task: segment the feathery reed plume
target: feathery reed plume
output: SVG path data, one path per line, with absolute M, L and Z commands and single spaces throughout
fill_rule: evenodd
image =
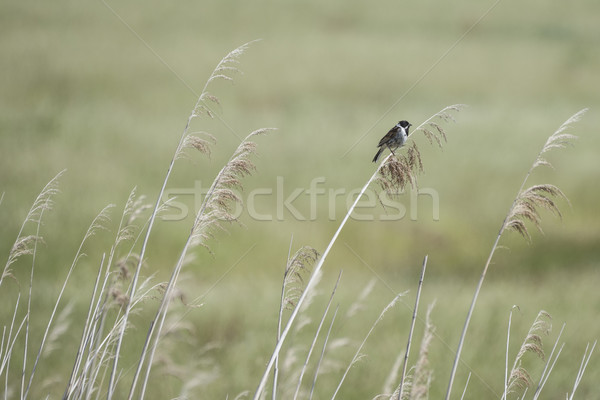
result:
M 18 254 L 10 252 L 8 261 L 4 270 L 0 277 L 0 286 L 4 276 L 11 277 L 10 266 L 18 257 L 30 251 L 32 255 L 27 305 L 25 333 L 23 351 L 23 359 L 21 379 L 21 394 L 22 398 L 25 388 L 25 380 L 29 347 L 29 340 L 31 313 L 31 304 L 33 296 L 33 286 L 36 261 L 37 246 L 38 242 L 43 242 L 40 232 L 44 212 L 51 210 L 53 202 L 52 195 L 58 192 L 58 179 L 65 171 L 65 169 L 56 175 L 43 189 L 31 208 L 29 213 L 21 227 L 15 245 L 21 251 L 25 251 L 25 253 Z M 25 243 L 19 243 L 24 228 L 28 221 L 36 223 L 36 233 L 30 237 L 35 239 L 26 239 L 26 243 L 31 240 L 33 243 L 31 247 Z M 0 204 L 4 196 L 4 192 L 0 198 Z
M 554 186 L 549 184 L 533 186 L 526 190 L 524 189 L 531 174 L 537 167 L 550 165 L 542 156 L 554 148 L 563 148 L 577 137 L 564 133 L 572 124 L 579 121 L 587 109 L 583 109 L 572 116 L 566 121 L 548 138 L 525 177 L 513 202 L 500 228 L 490 252 L 477 285 L 464 325 L 451 371 L 450 377 L 445 399 L 449 400 L 465 338 L 476 303 L 484 280 L 502 235 L 506 229 L 515 230 L 525 237 L 530 238 L 523 220 L 531 220 L 538 227 L 540 220 L 537 210 L 538 207 L 546 208 L 560 216 L 558 209 L 551 197 L 564 197 L 563 193 Z
M 572 141 L 576 140 L 578 137 L 564 132 L 573 124 L 579 121 L 588 109 L 587 108 L 579 111 L 562 124 L 557 131 L 554 132 L 547 140 L 533 165 L 532 170 L 540 166 L 545 166 L 554 167 L 542 156 L 546 153 L 553 149 L 559 149 L 567 147 L 568 145 L 572 145 Z
M 378 179 L 378 183 L 389 195 L 397 195 L 409 184 L 415 188 L 417 184 L 417 174 L 424 171 L 420 153 L 414 140 L 407 148 L 406 154 L 402 154 L 390 157 L 383 165 L 380 170 L 380 175 Z
M 51 210 L 53 204 L 52 197 L 59 192 L 58 185 L 58 181 L 65 171 L 64 170 L 59 173 L 47 183 L 35 200 L 22 224 L 16 239 L 9 253 L 7 261 L 0 277 L 0 287 L 5 277 L 14 277 L 10 267 L 20 257 L 24 255 L 33 254 L 34 250 L 34 246 L 38 241 L 43 240 L 40 235 L 22 235 L 26 225 L 30 222 L 40 225 L 42 216 L 45 211 Z
M 506 399 L 509 394 L 525 388 L 531 386 L 532 382 L 531 376 L 522 365 L 522 358 L 527 353 L 534 353 L 543 360 L 545 356 L 542 346 L 542 334 L 548 335 L 552 325 L 548 320 L 551 318 L 549 314 L 542 310 L 537 315 L 528 333 L 519 350 L 505 384 L 505 388 L 502 399 Z
M 173 296 L 180 273 L 186 259 L 187 253 L 191 248 L 197 245 L 206 245 L 205 240 L 210 237 L 212 228 L 221 227 L 220 220 L 231 221 L 237 220 L 231 212 L 231 202 L 237 202 L 241 201 L 231 189 L 236 188 L 242 189 L 241 178 L 250 174 L 255 168 L 249 157 L 256 152 L 256 144 L 251 140 L 256 136 L 264 134 L 272 129 L 266 128 L 257 130 L 249 134 L 241 143 L 225 166 L 220 170 L 208 191 L 197 214 L 189 235 L 168 281 L 158 310 L 150 326 L 130 389 L 128 399 L 132 398 L 135 392 L 138 380 L 147 355 L 148 359 L 139 398 L 144 398 L 146 388 L 153 362 L 153 358 L 161 337 L 161 333 L 171 300 Z
M 524 222 L 526 220 L 530 221 L 542 232 L 540 225 L 541 219 L 538 212 L 538 208 L 544 208 L 550 211 L 559 217 L 563 217 L 553 199 L 558 197 L 564 199 L 568 202 L 567 198 L 561 190 L 555 186 L 550 184 L 536 185 L 524 190 L 523 189 L 528 178 L 534 170 L 541 166 L 545 166 L 554 167 L 542 156 L 553 149 L 560 149 L 572 144 L 578 137 L 564 132 L 573 124 L 579 121 L 587 109 L 583 109 L 575 114 L 562 124 L 547 140 L 532 166 L 528 172 L 516 198 L 503 224 L 501 231 L 508 229 L 514 230 L 526 238 L 531 239 Z
M 318 259 L 319 255 L 315 249 L 309 246 L 304 246 L 296 252 L 292 258 L 288 261 L 284 275 L 284 279 L 283 286 L 284 290 L 283 305 L 284 308 L 293 309 L 303 290 L 304 279 L 304 275 L 309 275 L 311 270 L 311 266 Z
M 270 132 L 275 128 L 262 128 L 251 133 L 243 140 L 227 163 L 218 174 L 209 189 L 197 214 L 191 233 L 190 247 L 202 245 L 208 248 L 205 241 L 211 237 L 214 228 L 222 228 L 221 221 L 231 222 L 237 220 L 231 211 L 233 203 L 241 203 L 242 201 L 232 189 L 243 189 L 241 179 L 255 171 L 255 166 L 249 157 L 256 152 L 256 143 L 250 139 Z
M 207 100 L 218 104 L 218 99 L 207 91 L 210 83 L 218 79 L 232 80 L 231 74 L 238 71 L 236 66 L 239 58 L 248 47 L 251 42 L 242 45 L 229 53 L 219 62 L 206 83 L 187 121 L 180 138 L 164 179 L 146 228 L 146 232 L 139 255 L 139 261 L 134 272 L 129 292 L 129 297 L 133 298 L 136 294 L 141 267 L 145 256 L 146 250 L 156 217 L 160 211 L 163 196 L 172 172 L 175 161 L 180 158 L 185 148 L 191 146 L 199 149 L 205 152 L 209 152 L 208 141 L 201 144 L 195 139 L 186 139 L 189 133 L 189 130 L 192 120 L 202 115 L 207 115 L 212 118 L 214 114 L 207 105 Z M 124 315 L 120 333 L 118 337 L 115 353 L 113 359 L 113 367 L 109 379 L 107 399 L 111 400 L 115 391 L 118 372 L 118 365 L 122 343 L 131 309 L 128 305 L 124 310 Z
M 302 292 L 302 285 L 304 280 L 302 275 L 310 273 L 309 265 L 314 263 L 318 257 L 318 252 L 313 248 L 306 246 L 298 250 L 292 258 L 291 254 L 292 238 L 288 254 L 288 260 L 284 272 L 278 318 L 277 335 L 277 341 L 280 337 L 283 317 L 283 310 L 287 308 L 292 308 Z M 275 363 L 272 395 L 275 400 L 276 397 L 279 371 L 278 358 Z
M 560 189 L 553 185 L 547 184 L 533 186 L 523 191 L 518 195 L 517 200 L 507 217 L 506 228 L 517 232 L 530 241 L 531 239 L 524 220 L 530 220 L 539 231 L 543 233 L 540 225 L 541 219 L 537 208 L 545 208 L 560 218 L 562 218 L 561 212 L 552 197 L 558 197 L 562 198 L 568 202 L 568 199 Z
M 384 159 L 377 169 L 367 181 L 348 210 L 325 250 L 322 254 L 317 263 L 310 278 L 307 283 L 306 287 L 298 301 L 296 306 L 291 315 L 272 354 L 255 393 L 253 399 L 258 400 L 261 396 L 264 389 L 271 370 L 284 342 L 299 311 L 300 307 L 305 300 L 308 293 L 312 290 L 315 285 L 317 277 L 320 275 L 320 271 L 330 251 L 346 223 L 367 189 L 373 181 L 375 181 L 381 168 L 392 155 L 391 154 L 385 159 Z M 428 126 L 438 118 L 444 121 L 452 120 L 451 111 L 457 111 L 461 109 L 463 105 L 452 105 L 443 109 L 429 118 L 415 129 L 416 132 Z M 413 132 L 409 139 L 415 134 Z
M 216 96 L 208 92 L 208 87 L 213 81 L 220 80 L 233 81 L 233 75 L 241 72 L 238 67 L 239 63 L 239 59 L 252 43 L 259 41 L 255 40 L 244 44 L 233 50 L 224 57 L 217 65 L 206 82 L 193 113 L 194 116 L 200 116 L 204 114 L 212 118 L 213 118 L 215 114 L 208 106 L 207 100 L 217 105 L 221 102 Z
M 380 164 L 379 169 L 380 176 L 376 179 L 379 186 L 390 195 L 396 195 L 402 192 L 408 183 L 415 188 L 417 187 L 417 176 L 424 171 L 423 164 L 419 148 L 414 140 L 414 133 L 421 131 L 430 144 L 436 143 L 441 149 L 443 142 L 447 142 L 446 131 L 437 121 L 450 122 L 455 122 L 452 112 L 458 112 L 466 106 L 463 104 L 456 104 L 447 107 L 431 117 L 420 125 L 409 135 L 408 140 L 412 140 L 411 144 L 407 146 L 406 154 L 391 154 Z
M 446 132 L 438 121 L 447 122 L 455 122 L 452 112 L 458 112 L 466 106 L 461 104 L 457 104 L 446 107 L 431 117 L 416 128 L 409 136 L 408 141 L 412 142 L 407 147 L 406 154 L 390 154 L 387 158 L 383 160 L 378 169 L 380 174 L 376 181 L 380 187 L 390 195 L 398 195 L 409 184 L 416 189 L 417 186 L 417 176 L 424 171 L 424 169 L 420 151 L 414 139 L 415 133 L 421 131 L 431 145 L 434 141 L 441 149 L 447 140 Z
M 152 208 L 151 204 L 146 203 L 146 195 L 137 196 L 136 193 L 137 188 L 134 186 L 126 202 L 119 226 L 114 248 L 116 248 L 121 242 L 133 239 L 133 232 L 137 230 L 137 227 L 133 224 L 136 220 L 142 217 L 143 213 Z
M 211 145 L 215 145 L 217 141 L 215 137 L 209 133 L 205 132 L 195 132 L 189 134 L 185 137 L 181 148 L 176 157 L 179 158 L 183 158 L 185 149 L 194 149 L 197 151 L 210 157 L 211 153 Z
M 289 270 L 288 267 L 290 261 L 293 239 L 293 235 L 292 235 L 288 252 L 286 267 L 284 271 L 283 283 L 282 285 L 281 294 L 278 317 L 277 334 L 277 341 L 280 341 L 281 330 L 283 315 L 286 293 L 286 286 L 285 284 L 287 275 Z M 275 361 L 274 369 L 273 374 L 273 383 L 272 396 L 273 400 L 275 400 L 277 395 L 277 389 L 279 373 L 279 357 L 277 357 Z

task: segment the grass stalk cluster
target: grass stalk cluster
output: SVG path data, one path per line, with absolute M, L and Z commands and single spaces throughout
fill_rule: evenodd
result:
M 269 128 L 255 130 L 246 136 L 214 178 L 198 209 L 166 282 L 156 282 L 152 276 L 143 278 L 143 269 L 158 216 L 170 205 L 162 200 L 170 181 L 174 166 L 190 150 L 210 156 L 218 140 L 213 134 L 190 130 L 197 119 L 216 117 L 211 107 L 221 101 L 208 90 L 215 80 L 231 80 L 238 71 L 239 57 L 248 49 L 249 43 L 230 52 L 219 62 L 207 81 L 185 124 L 155 201 L 151 205 L 133 189 L 126 202 L 110 249 L 104 253 L 98 263 L 96 277 L 89 297 L 85 321 L 69 321 L 70 305 L 64 306 L 63 298 L 71 277 L 84 254 L 85 245 L 100 230 L 108 230 L 112 205 L 108 205 L 93 219 L 76 251 L 46 324 L 38 348 L 34 345 L 31 332 L 32 299 L 36 293 L 34 271 L 39 262 L 38 244 L 43 242 L 40 231 L 44 214 L 51 211 L 62 171 L 46 185 L 35 200 L 17 235 L 0 278 L 0 291 L 5 289 L 9 279 L 15 282 L 14 268 L 23 264 L 27 256 L 31 257 L 29 284 L 25 291 L 19 290 L 10 320 L 5 321 L 0 351 L 0 376 L 5 375 L 4 397 L 25 399 L 40 396 L 44 390 L 35 378 L 44 354 L 50 352 L 66 330 L 80 329 L 79 341 L 74 346 L 75 357 L 69 374 L 63 377 L 63 399 L 142 399 L 151 397 L 153 367 L 160 363 L 160 348 L 168 345 L 169 336 L 167 326 L 173 301 L 181 296 L 178 285 L 192 249 L 202 246 L 228 223 L 236 221 L 232 206 L 243 202 L 235 191 L 243 189 L 243 178 L 256 171 L 252 159 L 257 149 L 256 138 L 273 130 Z M 423 135 L 428 144 L 442 147 L 447 140 L 446 122 L 454 121 L 454 114 L 464 107 L 456 104 L 444 108 L 420 124 L 411 134 L 405 147 L 385 157 L 367 180 L 322 253 L 310 247 L 302 247 L 292 255 L 292 243 L 284 269 L 274 346 L 252 396 L 254 400 L 273 398 L 313 399 L 318 384 L 326 385 L 321 377 L 328 363 L 338 365 L 330 398 L 342 397 L 342 386 L 351 386 L 350 373 L 363 357 L 366 343 L 383 319 L 405 293 L 397 293 L 374 321 L 344 366 L 335 359 L 335 350 L 353 344 L 349 338 L 335 338 L 333 334 L 339 309 L 334 300 L 343 275 L 341 271 L 308 342 L 290 344 L 310 323 L 307 309 L 313 307 L 328 256 L 367 189 L 374 184 L 390 195 L 401 194 L 408 185 L 418 189 L 417 177 L 424 169 L 417 138 Z M 530 241 L 529 222 L 541 231 L 540 208 L 562 217 L 556 200 L 567 198 L 559 188 L 551 184 L 527 185 L 532 174 L 538 167 L 551 166 L 545 157 L 549 151 L 567 146 L 576 138 L 566 131 L 585 114 L 583 109 L 567 120 L 545 143 L 525 177 L 495 239 L 475 290 L 458 344 L 445 397 L 450 400 L 471 319 L 487 273 L 503 233 L 511 229 Z M 434 375 L 430 359 L 431 345 L 436 337 L 431 304 L 427 309 L 421 342 L 414 364 L 410 365 L 411 355 L 428 257 L 424 256 L 411 320 L 407 324 L 407 345 L 399 345 L 396 360 L 378 398 L 401 400 L 428 399 Z M 546 360 L 542 339 L 551 329 L 550 315 L 543 311 L 538 314 L 511 364 L 509 358 L 512 318 L 512 310 L 508 320 L 504 379 L 502 400 L 514 395 L 524 399 L 529 389 L 533 399 L 539 398 L 563 349 L 559 342 L 564 326 Z M 124 344 L 133 325 L 132 316 L 149 307 L 145 299 L 160 298 L 151 317 L 135 327 L 147 332 L 136 360 L 124 359 Z M 522 362 L 527 354 L 533 354 L 547 361 L 537 384 Z M 191 374 L 182 385 L 181 396 L 191 396 L 192 389 L 214 379 L 216 374 Z M 595 342 L 586 349 L 568 398 L 573 399 L 595 348 Z M 355 302 L 363 302 L 373 288 L 370 283 Z M 297 358 L 295 351 L 301 346 L 306 357 Z M 462 396 L 468 395 L 469 374 Z M 173 371 L 185 369 L 170 362 Z M 235 398 L 246 398 L 250 393 L 245 391 Z M 19 373 L 9 372 L 17 364 Z

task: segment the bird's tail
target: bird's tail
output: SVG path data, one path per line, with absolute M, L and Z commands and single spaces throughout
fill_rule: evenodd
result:
M 384 149 L 383 145 L 382 148 L 381 146 L 375 155 L 372 161 L 373 162 L 377 162 L 377 161 L 382 153 Z

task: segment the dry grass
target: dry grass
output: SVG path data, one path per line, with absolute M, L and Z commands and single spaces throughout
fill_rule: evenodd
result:
M 548 335 L 552 327 L 550 320 L 550 315 L 546 312 L 542 310 L 538 314 L 524 340 L 516 356 L 510 371 L 507 375 L 507 379 L 505 383 L 505 390 L 503 394 L 503 399 L 507 398 L 508 394 L 517 392 L 529 387 L 534 383 L 528 371 L 522 365 L 523 358 L 528 352 L 537 355 L 540 359 L 544 360 L 545 356 L 542 344 L 542 335 Z
M 217 65 L 207 81 L 188 119 L 176 148 L 156 201 L 153 206 L 132 190 L 125 204 L 111 247 L 103 254 L 89 299 L 85 321 L 70 320 L 70 307 L 62 304 L 65 291 L 72 275 L 84 254 L 85 245 L 97 232 L 108 228 L 112 205 L 105 207 L 93 220 L 79 245 L 51 312 L 37 352 L 31 352 L 30 325 L 37 246 L 42 240 L 39 232 L 44 213 L 51 210 L 61 172 L 49 182 L 34 202 L 12 246 L 0 279 L 0 290 L 5 278 L 14 278 L 13 267 L 26 256 L 32 256 L 31 277 L 27 295 L 27 305 L 23 306 L 19 292 L 11 320 L 5 322 L 0 357 L 0 374 L 6 374 L 4 394 L 24 399 L 34 396 L 35 377 L 41 356 L 57 349 L 62 336 L 77 329 L 81 331 L 80 340 L 73 345 L 75 356 L 70 375 L 64 378 L 64 399 L 121 398 L 127 392 L 127 399 L 151 397 L 151 371 L 155 368 L 162 377 L 171 376 L 182 381 L 178 388 L 180 398 L 193 397 L 203 386 L 219 378 L 219 370 L 211 355 L 216 345 L 212 343 L 197 343 L 192 339 L 197 336 L 192 326 L 184 321 L 185 313 L 179 314 L 170 310 L 179 298 L 184 308 L 189 307 L 179 284 L 183 268 L 189 263 L 188 252 L 196 246 L 207 246 L 207 240 L 225 228 L 225 223 L 236 221 L 232 206 L 242 201 L 235 190 L 243 190 L 243 179 L 256 170 L 252 158 L 258 148 L 254 140 L 272 129 L 258 129 L 244 138 L 214 179 L 197 212 L 167 282 L 155 282 L 153 277 L 141 279 L 148 243 L 156 218 L 169 205 L 161 200 L 169 182 L 174 163 L 193 150 L 209 157 L 218 140 L 204 131 L 190 132 L 192 122 L 199 118 L 214 118 L 218 116 L 210 107 L 221 103 L 208 89 L 215 80 L 231 81 L 238 72 L 239 57 L 248 48 L 245 44 L 226 55 Z M 445 108 L 425 121 L 413 131 L 405 148 L 387 157 L 367 181 L 322 254 L 309 247 L 303 247 L 287 260 L 283 279 L 275 346 L 254 395 L 254 399 L 266 398 L 268 380 L 273 376 L 272 398 L 312 398 L 320 376 L 328 371 L 339 374 L 330 399 L 341 396 L 341 390 L 351 371 L 362 359 L 366 343 L 382 320 L 403 294 L 397 294 L 370 326 L 364 338 L 358 345 L 350 337 L 332 337 L 338 309 L 329 317 L 341 273 L 321 314 L 320 321 L 308 341 L 289 344 L 289 336 L 302 340 L 302 331 L 313 322 L 307 311 L 319 293 L 317 289 L 325 260 L 365 190 L 374 182 L 391 195 L 401 193 L 408 184 L 417 187 L 417 178 L 424 170 L 422 157 L 414 137 L 420 131 L 427 141 L 440 147 L 447 141 L 447 134 L 441 122 L 453 121 L 452 113 L 459 111 L 463 106 L 454 105 Z M 547 184 L 525 186 L 532 172 L 540 166 L 550 166 L 544 155 L 552 149 L 564 147 L 576 137 L 564 132 L 583 115 L 583 110 L 569 119 L 548 139 L 525 178 L 496 238 L 475 293 L 460 339 L 446 396 L 450 396 L 465 337 L 481 286 L 501 236 L 506 229 L 513 230 L 530 239 L 526 223 L 530 222 L 541 231 L 541 207 L 561 217 L 556 198 L 567 198 L 555 185 Z M 431 315 L 433 306 L 428 309 L 420 348 L 413 367 L 407 371 L 413 328 L 417 317 L 419 300 L 418 294 L 404 357 L 399 356 L 390 371 L 384 390 L 394 392 L 377 396 L 392 399 L 428 399 L 434 375 L 430 364 L 431 346 L 436 334 Z M 521 362 L 529 352 L 543 358 L 542 335 L 549 330 L 548 313 L 540 312 L 524 339 L 509 373 L 507 361 L 504 398 L 513 393 L 525 394 L 534 381 Z M 153 313 L 153 318 L 141 318 L 148 330 L 137 359 L 135 373 L 128 372 L 122 352 L 123 344 L 132 326 L 131 316 L 143 310 Z M 348 309 L 346 319 L 352 319 L 361 308 L 375 285 L 369 282 Z M 14 350 L 17 342 L 22 343 L 21 383 L 8 382 L 10 364 L 19 362 Z M 534 400 L 539 395 L 560 353 L 554 355 L 555 344 L 534 394 Z M 569 398 L 573 398 L 596 344 L 586 350 Z M 199 350 L 186 364 L 175 357 L 182 342 Z M 336 356 L 336 350 L 351 347 L 356 347 L 349 362 L 344 365 Z M 320 339 L 322 343 L 319 360 L 311 361 Z M 27 224 L 34 225 L 36 233 L 25 234 Z M 153 311 L 148 300 L 156 298 L 160 301 Z M 312 371 L 312 382 L 303 385 L 303 379 Z M 291 312 L 284 325 L 285 310 Z M 327 325 L 327 333 L 321 339 L 321 333 Z M 236 398 L 246 397 L 249 393 L 241 393 Z
M 571 144 L 578 137 L 564 132 L 568 129 L 575 123 L 579 121 L 587 109 L 583 109 L 571 117 L 560 126 L 547 140 L 527 174 L 522 186 L 510 210 L 501 230 L 510 229 L 515 231 L 530 240 L 529 234 L 525 224 L 525 220 L 532 222 L 537 229 L 542 231 L 540 224 L 541 220 L 538 209 L 543 208 L 550 211 L 559 217 L 563 217 L 553 198 L 562 198 L 568 202 L 567 198 L 559 188 L 550 184 L 534 185 L 527 189 L 523 190 L 525 184 L 528 178 L 538 167 L 545 166 L 553 168 L 551 164 L 545 159 L 544 155 L 554 149 L 562 149 Z
M 242 202 L 231 188 L 243 189 L 241 179 L 254 171 L 255 167 L 249 157 L 256 152 L 256 144 L 250 139 L 266 133 L 272 129 L 265 128 L 251 132 L 239 145 L 229 160 L 214 179 L 197 213 L 189 235 L 181 251 L 179 258 L 172 271 L 171 276 L 165 287 L 161 302 L 155 317 L 150 324 L 147 336 L 129 392 L 129 398 L 133 398 L 137 388 L 138 380 L 143 375 L 143 381 L 140 385 L 139 394 L 140 399 L 144 397 L 153 364 L 154 356 L 158 347 L 170 303 L 177 291 L 176 287 L 182 269 L 187 259 L 188 251 L 195 246 L 200 245 L 206 246 L 206 241 L 211 235 L 214 228 L 222 228 L 221 221 L 231 222 L 236 220 L 231 211 L 231 203 Z M 212 118 L 214 115 L 206 103 L 207 100 L 218 102 L 217 98 L 207 93 L 207 86 L 214 80 L 219 79 L 232 80 L 228 73 L 237 71 L 235 65 L 239 56 L 244 52 L 249 44 L 245 44 L 231 52 L 221 60 L 207 82 L 189 119 L 172 161 L 171 166 L 179 156 L 186 143 L 187 133 L 192 119 L 205 115 Z M 163 184 L 164 189 L 169 177 L 168 173 Z M 157 213 L 159 206 L 157 202 L 153 216 Z M 199 151 L 206 153 L 203 143 Z M 191 143 L 198 143 L 198 139 L 194 139 Z M 147 242 L 149 230 L 143 247 Z M 162 198 L 163 190 L 158 198 Z
M 509 228 L 516 231 L 528 239 L 529 235 L 524 220 L 530 220 L 540 229 L 540 218 L 537 208 L 542 207 L 548 209 L 561 217 L 560 212 L 552 198 L 558 196 L 566 198 L 562 192 L 555 186 L 548 184 L 537 185 L 524 189 L 535 168 L 551 165 L 542 156 L 553 149 L 563 148 L 576 137 L 563 132 L 573 124 L 578 121 L 587 110 L 583 109 L 568 119 L 548 138 L 525 177 L 517 194 L 502 224 L 491 250 L 476 288 L 465 322 L 461 335 L 453 365 L 446 395 L 446 400 L 449 400 L 452 389 L 466 334 L 470 323 L 471 317 L 488 270 L 503 233 Z
M 4 279 L 9 277 L 13 277 L 11 270 L 11 266 L 21 257 L 25 255 L 34 255 L 38 242 L 44 240 L 39 234 L 39 230 L 42 220 L 43 214 L 52 209 L 53 201 L 53 197 L 59 192 L 58 187 L 58 181 L 65 171 L 63 170 L 47 183 L 35 200 L 24 220 L 16 239 L 9 253 L 7 261 L 0 277 L 0 288 Z M 32 223 L 37 225 L 36 235 L 23 235 L 26 225 Z

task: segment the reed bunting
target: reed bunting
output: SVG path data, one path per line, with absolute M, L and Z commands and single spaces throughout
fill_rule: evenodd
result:
M 407 120 L 402 120 L 396 125 L 380 140 L 378 145 L 379 149 L 375 155 L 372 161 L 377 163 L 377 161 L 384 150 L 387 148 L 395 155 L 394 150 L 404 145 L 406 141 L 409 134 L 409 129 L 411 125 Z

